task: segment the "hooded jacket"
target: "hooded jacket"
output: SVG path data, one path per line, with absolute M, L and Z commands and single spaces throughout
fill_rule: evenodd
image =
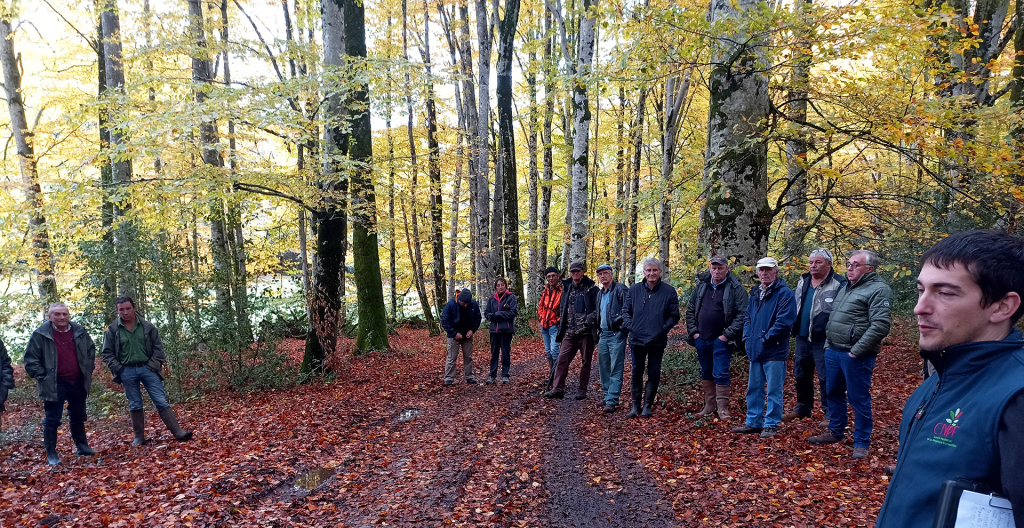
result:
M 825 341 L 825 330 L 834 305 L 834 302 L 839 290 L 848 283 L 844 276 L 837 274 L 833 268 L 812 295 L 808 337 L 811 342 L 819 343 Z M 811 287 L 812 280 L 810 273 L 805 273 L 801 277 L 795 290 L 797 317 L 793 330 L 794 337 L 800 335 L 800 315 L 802 311 L 803 301 Z
M 1002 341 L 973 342 L 954 345 L 939 353 L 923 353 L 935 366 L 937 375 L 930 376 L 916 389 L 905 405 L 900 426 L 897 465 L 875 525 L 879 528 L 930 528 L 939 499 L 941 484 L 947 480 L 966 479 L 997 492 L 1019 497 L 1022 490 L 1002 490 L 1000 465 L 1003 457 L 1019 451 L 1019 437 L 1007 442 L 998 441 L 1009 437 L 998 433 L 1008 401 L 1024 393 L 1024 336 L 1014 328 Z M 1024 504 L 1013 504 L 1015 513 Z
M 488 299 L 485 316 L 490 322 L 490 332 L 514 332 L 514 321 L 518 314 L 518 305 L 516 296 L 510 291 L 506 291 L 504 295 L 499 299 L 496 294 L 489 297 Z
M 579 285 L 574 285 L 571 278 L 563 281 L 562 286 L 562 294 L 560 306 L 560 325 L 556 338 L 556 342 L 561 342 L 568 332 L 569 314 L 570 309 L 579 314 L 583 314 L 584 327 L 590 331 L 595 343 L 598 339 L 600 331 L 600 289 L 591 278 L 583 276 Z M 573 306 L 569 307 L 569 300 L 571 291 L 573 287 L 582 289 L 582 295 L 578 295 Z
M 37 385 L 37 396 L 44 401 L 57 401 L 56 377 L 57 373 L 57 360 L 58 356 L 56 344 L 53 338 L 53 327 L 52 322 L 46 321 L 35 330 L 30 338 L 25 352 L 24 361 L 25 371 L 28 376 L 36 379 Z M 91 337 L 84 327 L 74 322 L 70 322 L 79 368 L 82 374 L 82 382 L 88 396 L 91 386 L 92 375 L 95 368 L 96 347 Z
M 847 284 L 839 290 L 833 303 L 833 308 L 826 327 L 826 347 L 841 351 L 847 351 L 859 358 L 876 357 L 880 351 L 882 339 L 889 334 L 891 323 L 890 306 L 891 290 L 874 271 L 861 276 L 856 284 Z
M 480 326 L 482 319 L 481 313 L 478 304 L 475 300 L 470 300 L 468 307 L 470 319 L 464 324 L 460 321 L 461 311 L 457 300 L 458 294 L 447 302 L 443 310 L 441 316 L 441 326 L 445 331 L 448 338 L 454 339 L 456 333 L 465 333 L 460 331 L 460 328 L 468 328 L 475 332 Z
M 730 271 L 720 287 L 724 287 L 723 304 L 725 323 L 723 334 L 729 342 L 731 346 L 735 346 L 742 338 L 746 310 L 748 301 L 748 294 L 741 281 L 735 274 Z M 697 324 L 701 308 L 701 302 L 707 290 L 711 285 L 711 275 L 708 271 L 697 275 L 698 283 L 690 298 L 686 308 L 685 317 L 687 328 L 687 342 L 692 346 L 696 345 L 692 334 L 697 333 Z
M 793 292 L 781 278 L 777 278 L 769 286 L 763 298 L 759 296 L 760 284 L 753 287 L 750 292 L 743 333 L 747 356 L 751 362 L 785 361 L 788 355 L 790 334 L 796 317 L 795 297 Z
M 654 288 L 649 288 L 646 280 L 630 286 L 622 310 L 623 325 L 629 332 L 629 344 L 637 346 L 666 347 L 668 332 L 680 321 L 678 294 L 673 286 L 659 279 Z
M 119 318 L 115 318 L 104 334 L 103 347 L 101 357 L 111 372 L 115 383 L 122 383 L 120 376 L 125 367 L 121 362 L 121 348 L 119 332 Z M 163 379 L 161 371 L 165 358 L 164 350 L 156 326 L 136 315 L 136 324 L 141 324 L 144 330 L 145 344 L 145 352 L 148 358 L 146 365 L 150 370 L 156 373 Z

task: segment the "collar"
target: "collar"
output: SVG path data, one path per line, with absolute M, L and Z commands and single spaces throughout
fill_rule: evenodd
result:
M 984 341 L 963 343 L 951 346 L 941 351 L 931 351 L 921 350 L 920 355 L 934 365 L 938 373 L 943 376 L 948 375 L 967 374 L 978 370 L 990 364 L 994 357 L 1012 353 L 1024 347 L 1024 334 L 1014 327 L 1004 339 L 997 341 Z

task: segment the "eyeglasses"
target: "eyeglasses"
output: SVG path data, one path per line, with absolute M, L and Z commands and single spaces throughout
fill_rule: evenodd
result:
M 852 262 L 847 262 L 847 268 L 850 269 L 855 269 L 861 267 L 870 267 L 866 264 L 863 264 L 850 261 Z

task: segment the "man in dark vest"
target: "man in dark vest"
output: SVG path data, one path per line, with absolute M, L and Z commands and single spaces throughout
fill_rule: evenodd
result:
M 931 528 L 943 481 L 964 480 L 980 486 L 983 492 L 998 492 L 1010 500 L 1016 527 L 1024 528 L 1024 451 L 1019 444 L 1024 437 L 1024 336 L 1014 326 L 1024 312 L 1021 298 L 1024 294 L 1024 239 L 998 231 L 970 231 L 946 237 L 924 254 L 917 282 L 918 302 L 914 310 L 919 327 L 921 355 L 935 365 L 937 375 L 929 376 L 907 401 L 900 426 L 897 465 L 876 524 L 880 528 Z

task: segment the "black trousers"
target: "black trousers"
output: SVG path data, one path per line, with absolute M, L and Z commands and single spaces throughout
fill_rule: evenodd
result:
M 634 404 L 640 404 L 653 405 L 660 381 L 662 361 L 664 353 L 664 346 L 649 346 L 631 345 L 632 357 L 631 395 Z M 646 366 L 647 379 L 646 384 L 643 379 Z

